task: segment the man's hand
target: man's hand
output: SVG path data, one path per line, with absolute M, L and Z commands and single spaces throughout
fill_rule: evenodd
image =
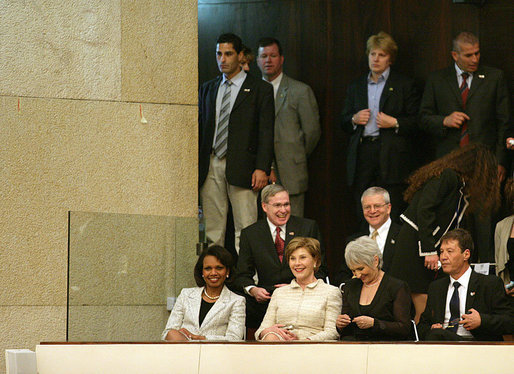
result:
M 390 128 L 395 127 L 397 123 L 397 119 L 382 112 L 379 112 L 376 118 L 377 127 L 380 128 Z
M 266 289 L 259 287 L 254 287 L 250 289 L 249 293 L 255 298 L 257 302 L 262 303 L 263 303 L 271 299 L 271 295 L 270 294 Z
M 511 141 L 514 141 L 514 138 L 512 137 L 510 137 L 506 139 L 506 145 L 507 149 L 514 150 L 514 144 L 511 144 Z
M 268 178 L 266 174 L 263 170 L 257 169 L 253 172 L 252 177 L 252 184 L 251 186 L 254 191 L 258 191 L 260 190 L 268 184 Z
M 431 329 L 442 329 L 443 327 L 444 326 L 440 323 L 434 323 L 436 324 L 432 324 Z
M 430 270 L 437 270 L 438 268 L 438 262 L 439 258 L 438 255 L 427 255 L 429 256 L 425 256 L 425 260 L 424 265 Z
M 462 324 L 465 329 L 469 331 L 478 328 L 481 324 L 481 318 L 479 312 L 472 308 L 468 311 L 471 313 L 467 314 L 463 314 L 462 316 L 462 320 L 458 322 L 460 323 L 458 324 Z
M 275 184 L 277 181 L 277 177 L 275 172 L 273 168 L 270 173 L 269 178 L 268 178 L 270 183 L 273 184 Z
M 470 117 L 465 113 L 456 111 L 451 114 L 445 117 L 443 121 L 443 125 L 450 128 L 460 128 L 463 123 L 467 120 L 470 120 Z
M 362 329 L 367 329 L 373 327 L 374 323 L 374 318 L 367 316 L 358 316 L 360 317 L 356 317 L 351 321 L 355 323 L 356 323 L 359 328 Z
M 353 119 L 354 124 L 359 125 L 366 125 L 369 120 L 370 116 L 370 109 L 365 109 L 358 112 L 354 115 L 352 121 Z

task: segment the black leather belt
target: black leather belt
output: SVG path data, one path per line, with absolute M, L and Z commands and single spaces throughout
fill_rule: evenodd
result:
M 361 137 L 360 142 L 363 143 L 369 143 L 376 142 L 380 140 L 380 136 L 367 136 L 365 137 Z

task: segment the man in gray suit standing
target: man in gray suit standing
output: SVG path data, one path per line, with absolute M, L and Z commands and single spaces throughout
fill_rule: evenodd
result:
M 263 79 L 273 84 L 275 103 L 274 162 L 270 176 L 270 180 L 281 184 L 289 191 L 292 214 L 303 217 L 304 213 L 304 194 L 308 187 L 308 176 L 307 159 L 317 145 L 321 133 L 319 121 L 318 106 L 312 89 L 307 85 L 291 78 L 284 74 L 282 70 L 284 59 L 280 43 L 276 38 L 266 37 L 259 40 L 257 63 L 262 73 Z

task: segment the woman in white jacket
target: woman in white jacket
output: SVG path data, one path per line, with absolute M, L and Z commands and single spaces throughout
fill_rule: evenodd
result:
M 192 288 L 186 288 L 182 290 L 172 311 L 165 329 L 162 334 L 162 339 L 169 341 L 209 340 L 240 340 L 244 339 L 245 323 L 245 299 L 229 290 L 224 284 L 231 279 L 233 272 L 233 258 L 227 250 L 219 246 L 211 246 L 201 254 L 195 266 L 194 275 L 198 287 Z

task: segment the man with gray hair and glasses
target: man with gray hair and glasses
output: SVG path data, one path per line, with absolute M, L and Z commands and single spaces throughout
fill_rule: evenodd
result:
M 267 217 L 241 230 L 240 249 L 234 285 L 235 290 L 243 293 L 247 299 L 247 316 L 246 323 L 248 328 L 258 328 L 264 315 L 274 289 L 290 283 L 294 277 L 284 257 L 284 251 L 291 239 L 298 237 L 309 237 L 317 239 L 322 243 L 321 236 L 317 223 L 313 220 L 291 215 L 291 209 L 288 191 L 282 185 L 272 184 L 265 187 L 261 193 L 262 208 Z M 315 277 L 324 279 L 328 274 L 323 244 L 321 243 L 322 263 Z M 258 280 L 253 279 L 256 273 Z
M 364 191 L 361 197 L 361 203 L 364 217 L 369 226 L 369 230 L 352 235 L 346 240 L 346 244 L 360 236 L 368 236 L 377 242 L 383 258 L 383 264 L 382 269 L 387 272 L 392 261 L 395 245 L 395 241 L 401 226 L 393 222 L 390 217 L 391 211 L 390 195 L 384 188 L 378 187 L 370 187 Z M 339 270 L 334 278 L 334 284 L 338 285 L 353 277 L 352 273 L 344 260 L 344 253 L 343 260 Z

